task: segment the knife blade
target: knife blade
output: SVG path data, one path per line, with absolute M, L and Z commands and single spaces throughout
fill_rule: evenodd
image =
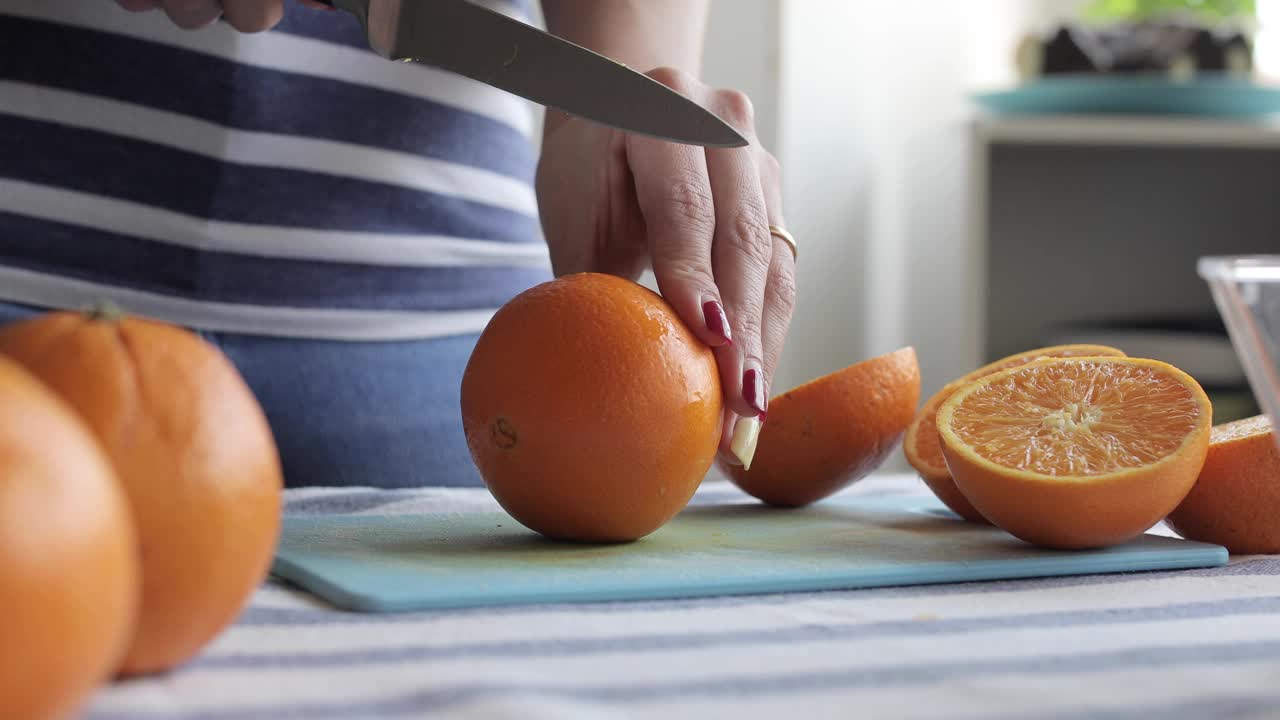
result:
M 686 96 L 614 60 L 466 0 L 320 0 L 355 15 L 363 24 L 371 49 L 388 59 L 421 62 L 447 70 L 570 114 L 627 131 L 686 144 L 713 147 L 742 147 L 749 142 L 730 125 Z

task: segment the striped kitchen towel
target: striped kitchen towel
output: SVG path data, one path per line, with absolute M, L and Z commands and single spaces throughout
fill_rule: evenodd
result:
M 1255 555 L 1216 569 L 695 600 L 538 606 L 384 615 L 347 614 L 275 582 L 263 586 L 239 621 L 188 666 L 165 676 L 124 682 L 99 692 L 88 716 L 97 720 L 179 718 L 699 718 L 1146 718 L 1280 718 L 1280 559 Z M 480 489 L 308 489 L 289 492 L 289 513 L 409 513 L 495 509 L 492 499 Z M 847 492 L 855 494 L 927 493 L 913 476 L 886 475 L 871 478 Z M 724 483 L 708 483 L 694 502 L 739 501 L 745 496 Z

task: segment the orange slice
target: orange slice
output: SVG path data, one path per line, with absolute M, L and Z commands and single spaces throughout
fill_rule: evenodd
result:
M 769 400 L 767 419 L 760 430 L 756 452 L 751 467 L 720 465 L 738 487 L 769 505 L 788 507 L 807 505 L 832 494 L 873 472 L 895 450 L 919 401 L 920 375 L 914 348 L 908 347 L 863 361 L 800 386 Z
M 1124 351 L 1108 346 L 1084 344 L 1068 344 L 1041 348 L 1009 356 L 979 368 L 948 384 L 927 400 L 914 417 L 903 439 L 903 449 L 907 460 L 939 499 L 958 515 L 969 521 L 983 523 L 987 522 L 957 488 L 945 463 L 936 426 L 936 414 L 941 405 L 959 388 L 977 379 L 1009 368 L 1021 366 L 1039 359 L 1057 357 L 1104 356 L 1125 356 Z
M 1019 538 L 1039 545 L 1067 549 L 1098 547 L 1120 543 L 1136 537 L 1168 515 L 1191 490 L 1204 462 L 1210 438 L 1211 404 L 1196 380 L 1173 366 L 1154 360 L 1111 357 L 1045 359 L 987 376 L 957 390 L 939 409 L 937 421 L 944 457 L 958 488 L 984 517 Z
M 1205 463 L 1194 488 L 1167 519 L 1169 525 L 1185 538 L 1218 544 L 1237 554 L 1280 554 L 1280 451 L 1276 444 L 1271 423 L 1265 415 L 1214 426 Z

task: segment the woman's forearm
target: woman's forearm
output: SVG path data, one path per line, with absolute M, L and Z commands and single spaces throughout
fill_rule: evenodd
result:
M 542 4 L 548 30 L 554 34 L 600 53 L 640 71 L 646 71 L 659 66 L 675 67 L 695 75 L 699 74 L 709 0 L 543 0 Z M 549 116 L 548 126 L 555 125 L 555 119 Z

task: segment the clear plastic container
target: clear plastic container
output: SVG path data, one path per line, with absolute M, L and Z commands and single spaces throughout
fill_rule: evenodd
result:
M 1258 403 L 1271 419 L 1273 428 L 1280 428 L 1280 255 L 1202 257 L 1198 263 L 1198 273 L 1207 281 Z

